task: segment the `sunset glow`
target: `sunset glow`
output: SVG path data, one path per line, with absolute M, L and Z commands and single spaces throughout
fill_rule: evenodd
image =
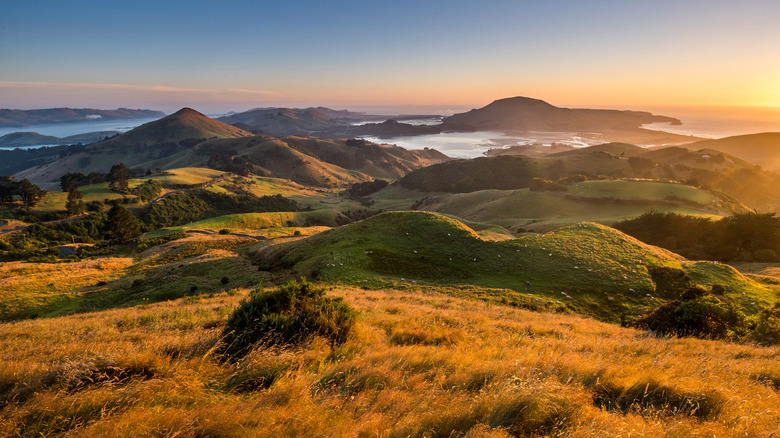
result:
M 27 109 L 52 106 L 147 107 L 171 111 L 186 105 L 209 111 L 238 110 L 261 106 L 326 106 L 409 105 L 478 106 L 505 96 L 534 96 L 562 106 L 664 106 L 677 105 L 780 106 L 780 60 L 778 56 L 780 4 L 761 0 L 746 4 L 724 1 L 690 1 L 632 2 L 630 6 L 613 1 L 540 3 L 499 1 L 475 4 L 471 2 L 330 2 L 261 3 L 229 2 L 216 7 L 211 2 L 135 2 L 132 7 L 97 2 L 38 2 L 35 9 L 19 3 L 5 5 L 0 22 L 0 95 L 3 107 Z

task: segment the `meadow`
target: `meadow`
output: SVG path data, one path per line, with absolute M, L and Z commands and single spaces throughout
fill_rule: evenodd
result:
M 328 295 L 341 296 L 361 314 L 348 342 L 335 347 L 317 339 L 293 349 L 258 349 L 239 361 L 224 360 L 215 353 L 226 317 L 248 291 L 240 289 L 121 309 L 4 324 L 0 336 L 4 347 L 0 352 L 0 434 L 7 436 L 168 436 L 191 437 L 271 436 L 486 437 L 535 436 L 603 437 L 608 436 L 688 437 L 695 436 L 769 437 L 780 428 L 780 386 L 779 349 L 695 339 L 657 338 L 647 333 L 572 315 L 533 311 L 419 290 L 370 290 L 335 286 Z

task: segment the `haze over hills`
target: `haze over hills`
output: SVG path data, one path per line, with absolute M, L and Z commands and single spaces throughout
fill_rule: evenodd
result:
M 752 163 L 760 165 L 768 169 L 776 171 L 780 171 L 780 133 L 774 132 L 768 132 L 728 137 L 719 139 L 706 140 L 684 145 L 688 149 L 712 149 L 730 154 Z
M 0 127 L 21 127 L 42 124 L 69 123 L 86 122 L 92 120 L 112 120 L 163 117 L 164 112 L 145 109 L 135 109 L 121 108 L 114 110 L 106 110 L 85 108 L 81 109 L 65 108 L 53 108 L 51 109 L 21 110 L 9 109 L 0 109 Z
M 447 160 L 446 156 L 433 150 L 408 151 L 394 146 L 378 145 L 363 141 L 348 142 L 344 140 L 307 140 L 297 137 L 282 139 L 256 135 L 236 127 L 210 118 L 192 109 L 184 108 L 176 113 L 109 139 L 79 148 L 53 151 L 48 163 L 17 172 L 18 179 L 28 178 L 34 181 L 54 183 L 64 174 L 70 172 L 107 172 L 112 165 L 122 162 L 129 167 L 161 169 L 212 165 L 226 170 L 240 168 L 260 175 L 287 178 L 300 183 L 318 186 L 338 186 L 367 180 L 371 177 L 384 178 L 397 178 L 416 168 Z
M 654 115 L 648 112 L 634 111 L 559 108 L 541 100 L 524 97 L 514 97 L 496 101 L 482 108 L 444 118 L 441 123 L 424 125 L 399 122 L 399 120 L 428 119 L 435 117 L 430 115 L 402 116 L 382 116 L 334 110 L 322 107 L 301 109 L 287 108 L 268 108 L 252 110 L 219 118 L 219 120 L 247 129 L 270 135 L 311 135 L 323 138 L 336 138 L 370 136 L 386 139 L 397 137 L 436 134 L 444 132 L 466 132 L 489 131 L 514 132 L 573 132 L 607 141 L 620 141 L 638 144 L 673 144 L 687 142 L 698 139 L 694 137 L 642 129 L 640 125 L 653 122 L 681 123 L 678 119 Z
M 542 100 L 525 97 L 514 97 L 497 100 L 482 108 L 444 118 L 443 125 L 452 129 L 483 130 L 536 131 L 596 130 L 607 129 L 630 129 L 637 128 L 642 124 L 657 122 L 668 122 L 681 125 L 680 120 L 669 117 L 653 115 L 647 112 L 591 109 L 572 109 L 556 107 Z
M 682 147 L 671 147 L 656 149 L 647 149 L 628 144 L 612 143 L 535 156 L 517 155 L 500 155 L 468 160 L 455 160 L 423 168 L 410 173 L 397 183 L 403 187 L 424 191 L 455 193 L 465 193 L 488 189 L 509 190 L 527 188 L 532 185 L 534 178 L 551 181 L 582 175 L 589 179 L 608 178 L 638 178 L 660 180 L 684 181 L 721 192 L 753 209 L 780 212 L 780 196 L 774 188 L 780 185 L 780 175 L 766 170 L 731 155 L 712 150 L 692 151 Z
M 274 136 L 305 135 L 314 135 L 319 137 L 328 138 L 350 137 L 375 133 L 367 126 L 353 126 L 358 122 L 383 122 L 392 118 L 417 119 L 436 117 L 429 115 L 411 115 L 397 116 L 375 115 L 345 110 L 335 110 L 318 106 L 317 108 L 261 108 L 217 118 L 220 121 L 249 129 L 258 131 L 263 134 Z
M 60 137 L 44 135 L 34 132 L 17 132 L 5 135 L 0 138 L 0 147 L 17 147 L 47 145 L 68 145 L 80 143 L 85 144 L 96 142 L 109 137 L 119 134 L 119 131 L 97 131 L 88 133 L 80 134 L 64 137 Z

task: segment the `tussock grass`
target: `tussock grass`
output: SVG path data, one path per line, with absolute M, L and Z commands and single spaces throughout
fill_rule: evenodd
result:
M 0 319 L 8 320 L 29 317 L 37 314 L 39 310 L 48 309 L 55 311 L 58 306 L 80 296 L 84 290 L 99 283 L 113 281 L 127 275 L 127 269 L 132 265 L 132 259 L 127 257 L 110 257 L 94 260 L 86 260 L 77 262 L 56 264 L 42 263 L 10 262 L 0 263 Z
M 507 437 L 512 436 L 768 436 L 780 426 L 780 394 L 770 382 L 776 377 L 780 349 L 694 339 L 662 338 L 573 315 L 541 313 L 430 292 L 336 288 L 328 294 L 342 297 L 361 313 L 353 335 L 339 347 L 318 339 L 295 348 L 258 348 L 236 363 L 214 355 L 226 317 L 249 290 L 243 289 L 196 300 L 181 300 L 58 318 L 31 320 L 0 325 L 0 436 L 62 435 L 90 437 L 149 436 L 378 436 L 382 437 L 433 436 Z M 453 342 L 424 342 L 437 337 L 450 338 Z M 414 342 L 396 342 L 403 335 Z

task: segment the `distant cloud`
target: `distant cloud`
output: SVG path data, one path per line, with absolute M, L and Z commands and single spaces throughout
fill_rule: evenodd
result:
M 282 97 L 281 93 L 271 91 L 243 89 L 208 89 L 186 88 L 163 86 L 157 86 L 121 84 L 87 83 L 45 82 L 32 82 L 0 81 L 0 88 L 25 89 L 43 89 L 47 88 L 52 89 L 90 89 L 121 90 L 145 92 L 174 93 L 201 94 L 223 94 L 227 93 L 260 95 L 278 97 Z

